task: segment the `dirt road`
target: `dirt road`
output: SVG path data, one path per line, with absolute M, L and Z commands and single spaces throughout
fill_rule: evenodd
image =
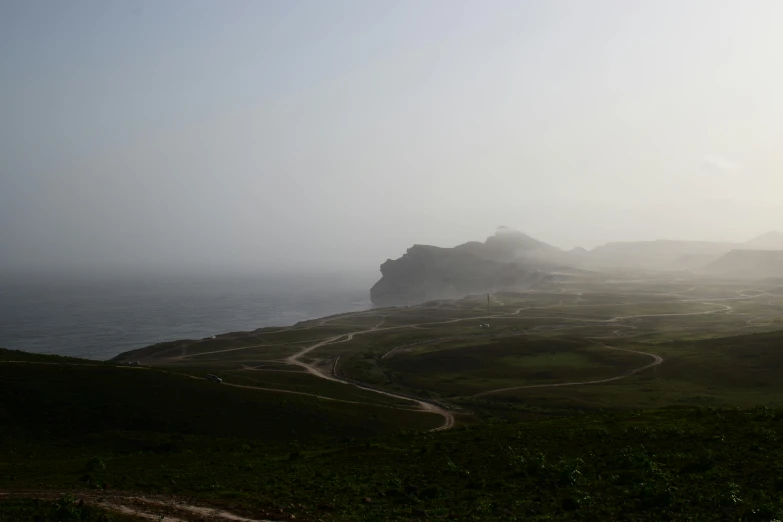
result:
M 374 327 L 336 336 L 304 348 L 285 359 L 286 363 L 299 366 L 316 377 L 352 385 L 361 389 L 416 403 L 421 411 L 439 414 L 444 418 L 444 423 L 433 431 L 449 429 L 454 426 L 454 416 L 446 409 L 433 403 L 389 392 L 342 379 L 335 374 L 330 375 L 320 370 L 313 364 L 303 362 L 301 358 L 320 347 L 350 341 L 357 335 L 380 331 L 457 323 L 464 321 L 473 321 L 518 316 L 523 310 L 532 309 L 558 308 L 564 306 L 562 301 L 555 305 L 532 307 L 523 307 L 507 314 L 495 314 L 478 317 L 463 318 L 382 328 L 383 319 Z M 653 358 L 652 363 L 611 378 L 588 381 L 522 386 L 491 390 L 475 395 L 477 397 L 507 391 L 532 388 L 559 387 L 605 383 L 623 379 L 647 369 L 661 364 L 664 360 L 660 356 L 650 353 L 602 345 L 609 349 L 636 353 Z M 613 317 L 608 319 L 573 319 L 579 322 L 600 324 L 617 323 L 625 320 L 645 318 L 706 315 L 731 311 L 732 307 L 728 305 L 706 302 L 712 300 L 698 300 L 701 304 L 710 305 L 715 304 L 720 308 L 708 311 L 665 314 L 645 314 Z M 384 354 L 384 358 L 394 352 L 396 348 Z M 695 299 L 683 299 L 683 301 L 698 301 Z
M 320 370 L 313 364 L 303 362 L 301 358 L 316 349 L 324 346 L 352 340 L 355 335 L 379 330 L 383 322 L 383 318 L 378 324 L 369 329 L 349 333 L 336 336 L 307 347 L 288 357 L 284 361 L 289 364 L 300 366 L 312 375 L 320 378 L 353 386 L 357 388 L 394 398 L 412 402 L 418 406 L 418 411 L 440 415 L 444 419 L 442 425 L 430 431 L 439 431 L 453 428 L 455 421 L 454 415 L 444 408 L 436 404 L 387 391 L 353 382 L 340 378 L 334 373 L 330 375 Z
M 24 490 L 0 491 L 0 498 L 14 497 L 29 498 L 52 501 L 61 498 L 64 494 L 68 494 L 88 505 L 99 507 L 109 511 L 148 520 L 172 522 L 273 522 L 264 518 L 253 518 L 214 508 L 192 504 L 180 498 L 159 496 L 150 496 L 121 491 L 78 491 L 42 489 L 40 490 Z M 274 516 L 270 513 L 266 516 Z
M 605 348 L 644 355 L 652 358 L 653 362 L 618 376 L 597 380 L 561 383 L 530 385 L 504 388 L 486 391 L 472 396 L 479 397 L 497 393 L 526 389 L 560 387 L 595 384 L 605 383 L 624 379 L 650 368 L 657 366 L 663 363 L 664 359 L 660 356 L 655 354 L 622 348 L 613 347 L 602 343 L 596 343 Z

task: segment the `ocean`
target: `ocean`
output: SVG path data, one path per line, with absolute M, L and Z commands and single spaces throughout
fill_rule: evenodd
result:
M 269 326 L 288 326 L 300 321 L 346 312 L 370 309 L 369 289 L 373 281 L 365 276 L 353 278 L 331 274 L 244 277 L 179 277 L 89 278 L 85 277 L 11 278 L 0 279 L 0 347 L 42 353 L 63 355 L 100 360 L 109 359 L 122 352 L 164 341 L 201 338 L 220 333 L 248 330 Z

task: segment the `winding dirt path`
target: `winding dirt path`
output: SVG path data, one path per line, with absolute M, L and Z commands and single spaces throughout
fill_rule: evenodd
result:
M 221 385 L 238 388 L 264 391 L 305 396 L 313 397 L 318 399 L 337 402 L 350 404 L 367 405 L 392 409 L 402 410 L 419 411 L 418 409 L 412 408 L 408 408 L 392 405 L 387 405 L 369 402 L 364 402 L 338 398 L 312 393 L 283 389 L 262 387 L 250 385 L 245 385 L 229 383 L 224 381 Z M 197 377 L 193 377 L 200 380 L 201 378 Z M 365 390 L 370 388 L 361 388 Z
M 37 499 L 51 501 L 61 498 L 65 494 L 69 494 L 87 504 L 113 512 L 136 517 L 140 519 L 169 522 L 273 522 L 264 518 L 251 518 L 220 509 L 189 503 L 185 500 L 176 497 L 148 496 L 122 491 L 80 491 L 40 489 L 0 491 L 0 498 L 16 497 Z
M 641 318 L 660 317 L 696 316 L 701 315 L 708 315 L 718 313 L 732 311 L 734 308 L 728 305 L 716 304 L 722 308 L 715 310 L 711 310 L 699 312 L 679 313 L 657 314 L 648 314 L 624 316 L 619 316 L 612 318 L 604 322 L 616 322 L 621 320 Z M 714 303 L 706 302 L 703 300 L 693 300 L 699 304 L 711 305 Z M 732 300 L 737 298 L 727 298 L 724 300 Z M 683 300 L 683 302 L 692 301 L 690 300 Z
M 604 379 L 574 382 L 545 384 L 519 386 L 490 390 L 473 395 L 472 397 L 479 397 L 497 393 L 526 389 L 560 387 L 595 384 L 611 382 L 627 378 L 645 370 L 662 364 L 665 360 L 660 356 L 655 354 L 611 346 L 601 343 L 596 343 L 605 348 L 644 355 L 652 358 L 653 362 L 625 373 L 621 375 Z
M 377 324 L 371 328 L 339 335 L 309 346 L 283 360 L 287 363 L 299 366 L 316 377 L 352 385 L 357 388 L 416 403 L 421 411 L 439 414 L 444 418 L 444 423 L 433 431 L 449 429 L 454 426 L 454 415 L 440 405 L 349 381 L 338 377 L 334 371 L 329 375 L 320 370 L 313 364 L 302 361 L 301 358 L 320 347 L 353 340 L 355 336 L 373 332 L 435 325 L 450 324 L 461 322 L 517 316 L 524 310 L 533 309 L 542 309 L 564 307 L 563 302 L 554 305 L 522 307 L 510 313 L 496 314 L 477 317 L 470 317 L 381 328 L 385 317 Z M 486 391 L 473 395 L 477 397 L 514 390 L 550 387 L 561 387 L 605 383 L 623 379 L 652 367 L 660 365 L 663 361 L 662 357 L 654 354 L 600 344 L 606 348 L 634 353 L 651 357 L 654 361 L 644 366 L 633 369 L 621 375 L 604 379 L 575 382 L 519 386 Z M 625 320 L 643 318 L 709 315 L 734 310 L 730 305 L 713 303 L 711 299 L 681 299 L 682 302 L 696 302 L 707 305 L 718 305 L 718 309 L 696 312 L 661 314 L 644 314 L 614 317 L 607 319 L 573 319 L 574 321 L 600 324 L 618 323 Z M 396 351 L 398 347 L 386 353 L 384 358 Z M 719 300 L 730 300 L 739 298 L 724 298 Z M 562 323 L 561 327 L 570 326 Z
M 384 316 L 379 323 L 369 329 L 338 335 L 307 347 L 288 357 L 284 361 L 289 364 L 300 366 L 312 375 L 323 379 L 353 386 L 359 389 L 402 400 L 409 401 L 417 405 L 419 409 L 411 410 L 441 415 L 444 424 L 430 431 L 439 431 L 453 428 L 455 421 L 454 415 L 445 408 L 437 404 L 369 386 L 343 379 L 337 376 L 333 369 L 332 375 L 323 372 L 313 364 L 302 361 L 301 358 L 316 349 L 327 345 L 331 345 L 352 340 L 355 335 L 372 332 L 380 330 L 385 318 Z M 241 386 L 247 388 L 254 388 L 249 386 Z M 399 327 L 392 327 L 388 329 L 394 329 Z
M 519 386 L 490 390 L 473 395 L 472 397 L 478 397 L 515 390 L 573 386 L 606 383 L 624 379 L 650 368 L 661 365 L 664 361 L 662 357 L 655 354 L 611 346 L 601 343 L 596 343 L 605 348 L 644 355 L 652 358 L 653 362 L 620 375 L 604 379 L 574 382 L 545 384 Z M 681 299 L 681 302 L 695 302 L 706 305 L 717 305 L 720 309 L 697 312 L 658 314 L 644 314 L 614 317 L 607 320 L 593 320 L 575 319 L 573 320 L 600 323 L 614 323 L 630 319 L 657 317 L 671 317 L 707 315 L 733 311 L 733 306 L 715 303 L 714 301 L 726 301 L 742 299 L 751 299 L 762 295 L 747 296 L 742 293 L 738 292 L 743 297 L 706 299 L 695 299 L 689 298 Z M 619 333 L 618 329 L 613 333 Z M 514 313 L 518 314 L 520 309 Z
M 272 522 L 266 518 L 253 518 L 223 510 L 199 505 L 175 497 L 147 496 L 121 491 L 100 492 L 92 491 L 42 490 L 27 490 L 0 491 L 0 498 L 13 496 L 46 500 L 55 500 L 67 492 L 89 504 L 111 511 L 148 520 L 172 522 Z M 304 356 L 321 347 L 351 341 L 355 336 L 373 332 L 402 329 L 517 316 L 524 310 L 563 307 L 562 301 L 555 305 L 519 308 L 511 313 L 462 318 L 450 320 L 382 328 L 385 317 L 373 327 L 319 340 L 285 359 L 285 363 L 298 366 L 316 377 L 349 385 L 364 390 L 413 403 L 417 406 L 409 410 L 441 415 L 444 423 L 433 431 L 445 430 L 454 427 L 454 415 L 440 405 L 353 382 L 340 378 L 336 373 L 336 361 L 331 375 L 323 372 L 313 364 L 301 360 Z M 599 345 L 609 349 L 633 353 L 651 358 L 652 362 L 614 377 L 587 381 L 517 386 L 485 391 L 472 396 L 478 397 L 515 390 L 564 387 L 606 383 L 621 380 L 662 364 L 665 359 L 655 354 L 607 345 L 593 340 Z M 621 316 L 599 320 L 559 318 L 568 321 L 611 324 L 616 327 L 634 328 L 633 326 L 614 323 L 637 318 L 705 315 L 732 311 L 731 306 L 714 302 L 759 298 L 767 294 L 747 295 L 747 291 L 737 291 L 740 297 L 707 299 L 692 298 L 681 295 L 681 302 L 697 302 L 707 305 L 716 304 L 722 308 L 700 312 Z M 320 399 L 353 404 L 371 404 L 297 391 L 225 383 L 222 385 L 281 393 L 310 396 Z M 20 361 L 0 361 L 0 363 L 22 364 L 83 365 L 75 363 Z M 183 351 L 180 358 L 254 348 L 269 345 L 259 345 L 190 355 Z M 126 366 L 116 365 L 120 368 L 144 370 L 149 368 L 138 366 Z M 410 409 L 397 406 L 372 403 L 374 406 L 401 409 Z M 260 513 L 256 516 L 279 518 L 278 514 Z M 569 306 L 577 306 L 582 301 L 580 292 L 575 303 Z M 333 319 L 327 319 L 313 326 L 320 326 Z M 383 356 L 392 355 L 396 348 Z M 747 321 L 751 324 L 760 317 Z

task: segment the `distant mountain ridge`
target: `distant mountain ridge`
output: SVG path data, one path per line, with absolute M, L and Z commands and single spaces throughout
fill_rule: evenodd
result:
M 775 231 L 771 231 L 748 241 L 745 244 L 746 248 L 778 250 L 783 250 L 783 233 Z
M 743 243 L 699 241 L 665 240 L 626 242 L 611 242 L 582 254 L 581 259 L 585 266 L 596 268 L 633 268 L 657 270 L 698 270 L 734 250 L 764 249 L 783 250 L 783 235 L 779 232 L 769 232 Z
M 783 233 L 769 232 L 743 243 L 698 241 L 663 240 L 608 243 L 590 250 L 579 248 L 565 251 L 509 227 L 499 227 L 495 233 L 483 242 L 471 241 L 448 249 L 425 245 L 413 245 L 402 257 L 384 262 L 381 266 L 382 277 L 371 289 L 371 300 L 377 306 L 412 304 L 429 300 L 460 297 L 469 294 L 535 288 L 552 284 L 559 272 L 572 273 L 576 270 L 626 269 L 630 270 L 687 271 L 709 274 L 756 274 L 760 277 L 783 277 L 783 270 L 778 270 L 776 263 L 783 258 Z M 772 251 L 770 255 L 758 253 L 766 250 Z
M 758 279 L 783 277 L 783 250 L 759 250 L 737 249 L 729 252 L 703 269 L 704 273 L 722 276 Z
M 583 261 L 586 265 L 597 268 L 634 268 L 654 270 L 673 270 L 682 269 L 683 264 L 690 268 L 695 268 L 703 265 L 721 256 L 739 246 L 738 244 L 713 242 L 666 240 L 623 242 L 612 242 L 589 251 L 583 257 Z M 693 260 L 696 260 L 696 266 L 692 266 Z

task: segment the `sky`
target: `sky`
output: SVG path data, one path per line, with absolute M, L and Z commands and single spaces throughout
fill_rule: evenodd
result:
M 560 248 L 593 247 L 610 241 L 666 239 L 743 240 L 783 227 L 783 52 L 783 3 L 776 0 L 528 0 L 271 1 L 129 0 L 1 0 L 0 5 L 0 270 L 19 268 L 105 270 L 152 269 L 238 271 L 345 269 L 370 271 L 415 243 L 449 246 L 490 236 L 498 225 L 511 226 Z

